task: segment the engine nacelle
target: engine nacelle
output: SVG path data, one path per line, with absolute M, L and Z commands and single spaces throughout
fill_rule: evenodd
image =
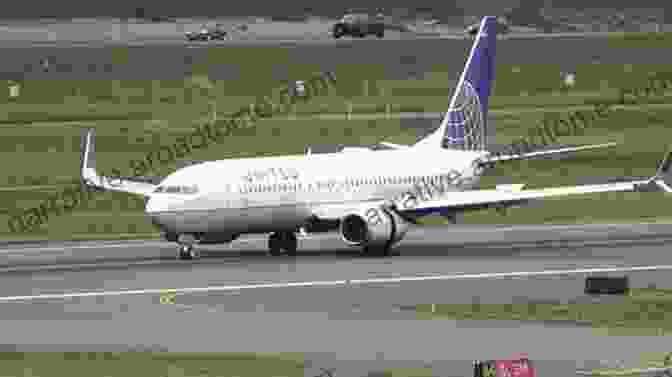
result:
M 343 240 L 348 244 L 354 246 L 381 246 L 398 242 L 404 237 L 408 230 L 409 224 L 397 214 L 390 210 L 378 207 L 374 207 L 363 209 L 354 213 L 346 215 L 341 219 L 339 231 Z

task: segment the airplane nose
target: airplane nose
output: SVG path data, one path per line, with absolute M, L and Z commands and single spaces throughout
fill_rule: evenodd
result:
M 145 205 L 145 212 L 148 214 L 150 214 L 154 212 L 157 212 L 157 200 L 153 198 L 148 198 Z
M 159 201 L 154 198 L 149 198 L 145 206 L 145 213 L 153 225 L 160 226 L 162 225 L 159 219 L 159 212 L 161 211 L 161 207 Z

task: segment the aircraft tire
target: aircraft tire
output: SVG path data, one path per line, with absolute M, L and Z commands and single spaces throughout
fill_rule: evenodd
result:
M 298 246 L 298 241 L 296 236 L 295 233 L 291 232 L 286 234 L 283 240 L 283 248 L 288 255 L 291 256 L 296 256 L 296 254 Z
M 268 243 L 268 247 L 269 253 L 272 256 L 278 256 L 282 254 L 282 241 L 278 233 L 272 233 L 269 237 Z
M 193 246 L 189 245 L 180 245 L 178 249 L 178 258 L 181 260 L 192 260 L 195 254 L 193 248 Z

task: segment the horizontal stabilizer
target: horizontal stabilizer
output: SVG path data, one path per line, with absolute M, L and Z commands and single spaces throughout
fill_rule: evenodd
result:
M 571 147 L 549 150 L 539 151 L 517 154 L 508 154 L 510 155 L 496 153 L 488 156 L 483 159 L 482 164 L 488 164 L 498 162 L 521 160 L 532 159 L 532 158 L 564 154 L 581 151 L 612 147 L 618 144 L 614 142 L 610 143 Z
M 410 146 L 397 144 L 386 142 L 380 142 L 379 144 L 386 147 L 393 149 L 405 149 L 410 148 Z
M 525 185 L 526 184 L 509 184 L 505 185 L 498 185 L 496 186 L 496 190 L 505 191 L 521 191 Z

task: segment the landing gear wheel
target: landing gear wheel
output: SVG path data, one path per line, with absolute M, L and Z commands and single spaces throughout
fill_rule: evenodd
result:
M 178 251 L 178 258 L 182 260 L 190 260 L 196 258 L 200 257 L 199 256 L 198 252 L 194 249 L 193 245 L 180 245 Z
M 338 39 L 345 34 L 345 31 L 342 26 L 336 26 L 334 29 L 332 34 L 335 39 Z
M 296 235 L 292 232 L 288 232 L 290 233 L 285 233 L 283 241 L 284 245 L 283 247 L 286 252 L 289 256 L 296 256 L 296 254 L 298 246 L 298 241 Z
M 379 38 L 383 38 L 384 36 L 384 31 L 380 31 L 376 33 L 376 36 Z
M 274 233 L 269 236 L 268 244 L 269 254 L 272 256 L 277 256 L 282 254 L 282 242 L 278 233 Z
M 273 233 L 269 236 L 268 245 L 270 255 L 275 256 L 283 254 L 283 252 L 291 256 L 295 256 L 298 246 L 298 241 L 295 234 L 292 232 L 282 232 L 278 233 Z

